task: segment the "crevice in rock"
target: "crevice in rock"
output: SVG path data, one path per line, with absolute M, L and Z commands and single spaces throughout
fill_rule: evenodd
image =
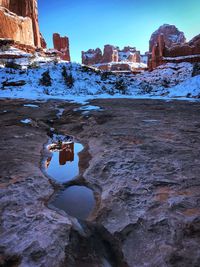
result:
M 76 266 L 83 267 L 102 267 L 106 266 L 115 267 L 128 267 L 128 264 L 125 262 L 121 247 L 119 240 L 109 233 L 103 226 L 99 224 L 86 222 L 81 223 L 85 233 L 85 236 L 80 235 L 80 233 L 74 230 L 71 231 L 70 236 L 70 245 L 66 249 L 66 253 L 65 266 L 78 267 Z

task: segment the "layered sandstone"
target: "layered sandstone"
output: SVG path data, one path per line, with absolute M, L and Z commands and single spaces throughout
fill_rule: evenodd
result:
M 118 54 L 118 48 L 114 46 L 110 45 L 105 45 L 104 47 L 104 51 L 103 56 L 101 62 L 102 63 L 118 62 L 119 61 Z
M 112 63 L 124 62 L 127 67 L 127 62 L 132 63 L 140 63 L 141 61 L 140 51 L 137 51 L 135 47 L 133 47 L 127 46 L 120 50 L 119 47 L 118 47 L 111 45 L 106 45 L 105 44 L 103 54 L 100 48 L 95 49 L 89 49 L 89 50 L 85 52 L 83 50 L 82 55 L 82 63 L 86 65 L 95 65 L 100 64 L 102 69 L 104 67 L 109 68 L 105 65 L 107 64 Z M 128 66 L 127 70 L 131 67 L 129 66 Z M 122 65 L 123 64 L 119 65 L 122 66 Z
M 69 45 L 69 41 L 68 37 L 64 36 L 66 37 L 61 37 L 58 33 L 54 33 L 53 35 L 53 39 L 54 49 L 58 51 L 59 53 L 60 58 L 63 60 L 70 61 L 70 54 Z
M 27 17 L 20 17 L 15 14 L 10 12 L 10 11 L 3 7 L 0 7 L 0 25 L 1 23 L 0 32 L 0 38 L 11 39 L 12 39 L 26 45 L 30 45 L 33 46 L 34 44 L 34 38 L 33 31 L 32 22 L 31 18 Z
M 172 25 L 162 25 L 156 32 L 152 34 L 150 41 L 150 46 L 148 64 L 149 69 L 151 70 L 165 63 L 175 63 L 188 62 L 192 63 L 196 62 L 200 62 L 200 35 L 198 35 L 191 40 L 190 42 L 186 43 L 185 38 L 183 33 L 178 31 L 176 27 Z
M 39 27 L 38 20 L 38 13 L 37 0 L 0 0 L 1 13 L 0 22 L 1 26 L 0 35 L 1 38 L 9 38 L 15 40 L 13 41 L 18 41 L 23 44 L 31 45 L 37 47 L 41 47 L 41 43 Z M 15 15 L 11 14 L 14 13 Z
M 163 24 L 165 25 L 160 26 L 151 36 L 149 43 L 150 50 L 152 50 L 154 45 L 156 45 L 157 41 L 158 41 L 158 37 L 162 34 L 166 46 L 170 48 L 171 47 L 175 44 L 182 44 L 186 42 L 186 39 L 184 33 L 178 30 L 176 26 L 167 24 Z
M 134 47 L 126 46 L 128 47 L 124 47 L 123 49 L 118 51 L 119 55 L 119 62 L 135 62 L 140 63 L 141 61 L 140 55 L 140 51 L 137 51 L 135 47 Z
M 102 59 L 102 52 L 100 48 L 96 48 L 98 49 L 93 50 L 95 49 L 90 49 L 87 51 L 86 52 L 82 51 L 82 63 L 86 65 L 94 65 L 100 63 Z

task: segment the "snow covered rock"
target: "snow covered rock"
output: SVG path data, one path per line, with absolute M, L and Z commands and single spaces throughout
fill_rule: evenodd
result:
M 183 32 L 179 31 L 175 25 L 163 24 L 165 25 L 160 26 L 151 36 L 149 44 L 150 45 L 149 50 L 151 52 L 153 48 L 153 46 L 157 44 L 158 38 L 161 34 L 163 35 L 165 44 L 167 47 L 171 47 L 175 44 L 182 44 L 186 42 L 186 40 L 185 36 Z

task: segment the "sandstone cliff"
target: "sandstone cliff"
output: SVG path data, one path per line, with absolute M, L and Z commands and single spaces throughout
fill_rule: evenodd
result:
M 151 71 L 160 65 L 167 63 L 175 63 L 188 62 L 192 63 L 196 62 L 200 62 L 200 35 L 198 35 L 191 40 L 190 42 L 186 43 L 186 40 L 184 36 L 184 33 L 179 31 L 174 25 L 164 24 L 166 25 L 161 26 L 157 31 L 153 33 L 150 40 L 148 66 Z
M 38 21 L 38 13 L 37 0 L 0 0 L 0 5 L 1 11 L 0 22 L 1 26 L 0 33 L 0 38 L 9 38 L 19 42 L 23 44 L 31 45 L 37 47 L 41 47 L 41 42 Z M 11 14 L 14 13 L 15 15 Z
M 102 59 L 102 52 L 100 48 L 96 48 L 98 49 L 93 50 L 95 49 L 90 49 L 87 51 L 86 52 L 82 51 L 82 63 L 86 65 L 94 65 L 100 63 Z
M 157 42 L 159 36 L 160 36 L 162 33 L 165 44 L 167 47 L 171 47 L 175 44 L 182 44 L 186 42 L 186 39 L 184 33 L 178 30 L 176 26 L 167 24 L 163 24 L 165 25 L 160 26 L 151 36 L 149 43 L 149 50 L 152 51 L 153 47 Z
M 113 62 L 117 63 L 118 62 L 125 62 L 140 63 L 140 51 L 137 51 L 135 47 L 128 47 L 130 46 L 124 47 L 121 51 L 118 47 L 111 45 L 106 45 L 105 44 L 103 54 L 100 48 L 95 49 L 90 49 L 86 52 L 82 51 L 82 63 L 86 65 L 91 65 L 102 64 L 104 65 Z

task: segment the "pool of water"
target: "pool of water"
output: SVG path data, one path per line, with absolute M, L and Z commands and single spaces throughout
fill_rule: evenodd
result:
M 84 219 L 88 218 L 88 217 L 94 208 L 95 204 L 95 200 L 94 195 L 92 190 L 84 186 L 70 186 L 59 194 L 51 204 L 57 208 L 63 210 L 68 214 L 79 219 Z
M 74 143 L 72 142 L 67 145 L 62 147 L 62 149 L 57 149 L 51 151 L 52 155 L 47 159 L 45 163 L 45 167 L 47 174 L 55 180 L 62 183 L 67 182 L 75 178 L 79 173 L 79 160 L 78 153 L 83 150 L 83 146 L 79 143 Z

